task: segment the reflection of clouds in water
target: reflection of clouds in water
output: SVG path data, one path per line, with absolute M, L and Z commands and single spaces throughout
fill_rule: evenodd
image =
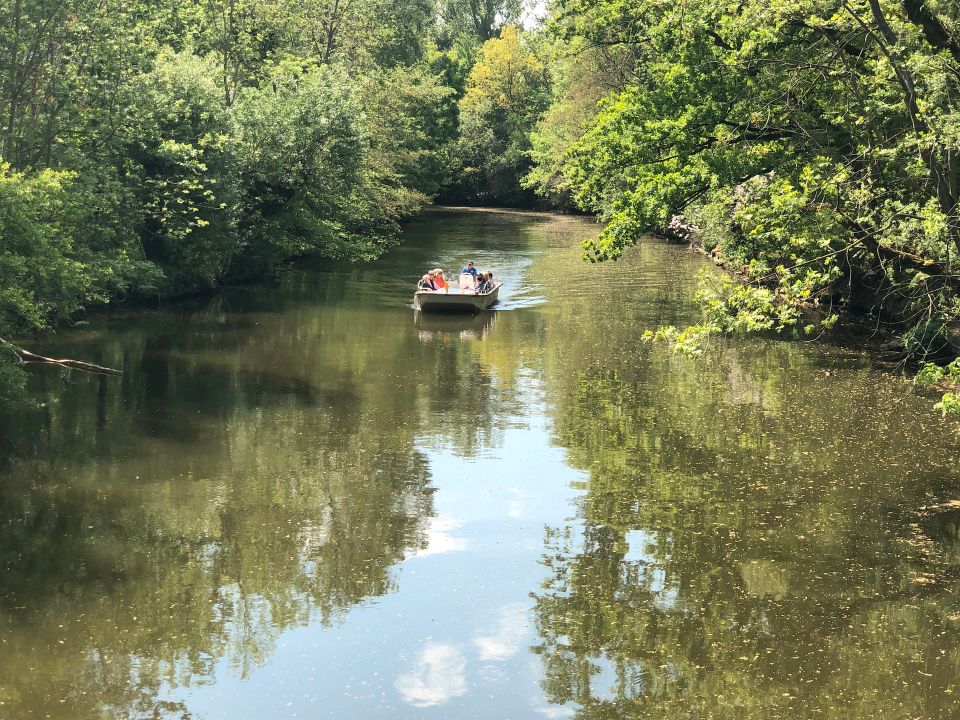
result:
M 453 645 L 447 644 L 428 643 L 419 656 L 412 672 L 399 675 L 394 685 L 406 702 L 419 707 L 434 706 L 467 693 L 466 672 L 466 663 L 462 652 Z
M 467 540 L 453 535 L 454 531 L 462 526 L 462 522 L 452 517 L 444 517 L 438 516 L 431 519 L 426 532 L 426 547 L 413 553 L 412 557 L 419 557 L 456 551 L 461 551 L 467 549 Z
M 547 704 L 535 708 L 536 712 L 552 720 L 573 717 L 577 711 L 572 707 L 555 705 L 545 705 Z
M 527 506 L 527 498 L 521 490 L 517 488 L 510 488 L 511 497 L 507 503 L 507 515 L 512 518 L 521 518 Z
M 478 636 L 474 639 L 473 644 L 478 650 L 481 661 L 505 661 L 519 652 L 522 643 L 529 630 L 529 623 L 527 615 L 527 607 L 521 602 L 510 604 L 501 608 L 497 623 L 492 633 Z

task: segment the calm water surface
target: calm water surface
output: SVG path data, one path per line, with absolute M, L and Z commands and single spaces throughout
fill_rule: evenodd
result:
M 527 214 L 437 211 L 407 228 L 403 245 L 376 264 L 339 268 L 303 265 L 284 271 L 273 286 L 232 289 L 214 300 L 106 319 L 48 342 L 46 349 L 124 368 L 122 379 L 34 369 L 35 395 L 47 404 L 0 427 L 0 718 L 491 718 L 960 718 L 960 513 L 943 504 L 960 497 L 956 433 L 900 380 L 874 370 L 856 349 L 750 339 L 715 344 L 701 358 L 683 358 L 639 340 L 644 329 L 694 319 L 693 284 L 702 259 L 651 239 L 618 263 L 592 267 L 579 261 L 578 243 L 597 232 L 586 220 Z M 414 280 L 426 267 L 458 268 L 470 258 L 504 279 L 500 310 L 475 319 L 417 317 L 409 306 Z

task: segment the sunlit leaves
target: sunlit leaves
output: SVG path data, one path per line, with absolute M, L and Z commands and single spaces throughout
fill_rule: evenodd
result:
M 599 213 L 607 228 L 585 247 L 591 260 L 616 259 L 650 229 L 662 230 L 673 215 L 685 213 L 704 230 L 699 241 L 753 285 L 742 297 L 732 292 L 707 304 L 708 326 L 775 330 L 795 324 L 783 308 L 852 299 L 908 326 L 924 316 L 941 323 L 956 317 L 956 278 L 953 268 L 960 241 L 956 218 L 956 150 L 960 133 L 956 57 L 929 27 L 952 27 L 951 9 L 935 6 L 928 27 L 906 6 L 880 2 L 876 8 L 890 28 L 884 29 L 869 4 L 799 0 L 778 4 L 703 0 L 673 4 L 647 0 L 563 0 L 555 5 L 552 30 L 574 50 L 611 46 L 630 54 L 633 62 L 627 84 L 610 72 L 610 90 L 595 112 L 561 142 L 540 130 L 530 184 L 548 195 L 561 187 L 580 207 Z M 563 95 L 546 117 L 550 118 L 575 102 Z
M 549 81 L 546 68 L 527 38 L 515 26 L 506 26 L 499 37 L 489 40 L 482 46 L 479 58 L 468 76 L 466 93 L 460 102 L 460 137 L 456 149 L 459 156 L 461 182 L 468 196 L 513 204 L 524 195 L 519 183 L 529 166 L 528 150 L 530 146 L 529 133 L 535 121 L 541 116 L 549 101 Z
M 97 227 L 103 199 L 94 197 L 74 173 L 47 170 L 31 175 L 13 172 L 8 165 L 0 162 L 0 335 L 37 331 L 69 316 L 89 302 L 105 302 L 114 294 L 126 289 L 139 272 L 142 281 L 157 275 L 135 253 L 132 234 L 114 236 L 109 229 Z

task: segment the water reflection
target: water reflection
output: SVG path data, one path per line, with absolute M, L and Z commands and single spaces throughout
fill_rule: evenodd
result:
M 425 557 L 431 555 L 467 550 L 468 542 L 466 538 L 456 536 L 458 529 L 462 526 L 462 522 L 456 518 L 437 515 L 430 519 L 425 533 L 426 537 L 423 547 L 415 551 L 411 557 Z
M 428 313 L 420 311 L 414 311 L 414 324 L 417 329 L 419 339 L 426 341 L 441 340 L 454 338 L 462 340 L 476 339 L 480 340 L 487 336 L 495 325 L 496 311 L 488 311 L 474 314 Z
M 1 421 L 6 453 L 0 502 L 0 556 L 5 572 L 0 594 L 0 717 L 185 716 L 189 703 L 173 690 L 217 682 L 224 670 L 247 683 L 275 655 L 281 637 L 299 627 L 334 627 L 351 611 L 397 591 L 397 566 L 406 558 L 419 564 L 470 548 L 456 517 L 434 514 L 434 478 L 419 444 L 432 437 L 470 457 L 481 446 L 495 446 L 501 420 L 516 404 L 514 385 L 470 345 L 489 338 L 494 314 L 462 321 L 419 320 L 411 333 L 407 286 L 392 288 L 381 276 L 413 275 L 440 240 L 432 220 L 419 229 L 424 241 L 411 256 L 404 247 L 395 256 L 396 267 L 336 270 L 309 267 L 283 272 L 278 286 L 233 289 L 210 301 L 105 322 L 94 332 L 64 333 L 50 340 L 48 350 L 96 359 L 126 370 L 119 382 L 64 373 L 37 373 L 35 391 L 45 404 L 34 413 Z M 486 234 L 497 240 L 482 258 L 518 289 L 528 259 L 516 253 L 529 239 L 511 234 L 526 221 L 503 222 L 482 217 L 454 220 L 476 242 Z M 424 704 L 465 693 L 462 662 L 439 646 L 428 646 L 409 682 L 409 701 Z
M 546 535 L 544 562 L 549 582 L 536 596 L 538 646 L 546 673 L 544 687 L 552 703 L 577 707 L 577 718 L 636 717 L 952 717 L 960 713 L 954 694 L 958 667 L 960 567 L 948 562 L 933 564 L 910 539 L 908 516 L 928 495 L 956 493 L 950 428 L 901 422 L 905 398 L 895 380 L 875 375 L 855 354 L 832 356 L 831 380 L 820 370 L 824 357 L 786 343 L 755 343 L 750 347 L 720 346 L 706 359 L 712 372 L 695 377 L 704 363 L 651 355 L 638 372 L 629 361 L 579 373 L 559 401 L 558 440 L 591 475 L 574 524 L 554 526 Z M 857 413 L 849 413 L 851 396 L 859 399 Z
M 502 662 L 508 660 L 520 652 L 529 632 L 528 611 L 528 604 L 516 602 L 507 605 L 499 610 L 495 624 L 489 631 L 474 637 L 473 644 L 478 653 L 480 660 L 486 662 Z
M 644 328 L 691 319 L 692 278 L 702 261 L 674 247 L 645 242 L 616 265 L 582 266 L 577 244 L 596 227 L 583 220 L 536 215 L 438 213 L 407 229 L 407 242 L 380 264 L 343 268 L 299 266 L 286 269 L 273 287 L 236 288 L 211 301 L 111 320 L 52 339 L 50 350 L 126 369 L 120 381 L 52 372 L 34 375 L 43 408 L 0 423 L 5 456 L 0 475 L 0 717 L 421 717 L 433 712 L 451 717 L 955 717 L 959 708 L 960 586 L 955 435 L 894 378 L 878 374 L 855 351 L 802 344 L 744 341 L 717 343 L 704 358 L 686 359 L 640 341 Z M 503 278 L 505 303 L 497 312 L 465 319 L 410 315 L 409 291 L 423 267 L 460 267 L 467 253 Z
M 466 668 L 466 661 L 461 651 L 453 645 L 429 642 L 417 657 L 410 672 L 399 674 L 396 683 L 396 687 L 404 701 L 416 707 L 427 707 L 445 703 L 454 698 L 467 693 Z

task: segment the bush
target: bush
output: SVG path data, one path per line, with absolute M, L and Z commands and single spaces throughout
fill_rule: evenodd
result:
M 177 53 L 168 50 L 160 54 L 152 71 L 137 78 L 128 90 L 138 98 L 127 131 L 128 173 L 141 219 L 140 232 L 146 256 L 167 272 L 166 292 L 174 293 L 212 287 L 222 281 L 241 247 L 237 231 L 240 192 L 237 153 L 238 131 L 218 85 L 212 59 L 199 58 L 188 51 Z
M 11 171 L 8 165 L 0 163 L 0 334 L 7 336 L 27 333 L 43 329 L 55 322 L 69 317 L 90 303 L 108 303 L 112 297 L 133 287 L 144 288 L 154 286 L 160 277 L 155 266 L 143 259 L 133 232 L 115 229 L 104 217 L 112 212 L 111 201 L 82 184 L 73 173 L 49 170 L 29 175 Z

